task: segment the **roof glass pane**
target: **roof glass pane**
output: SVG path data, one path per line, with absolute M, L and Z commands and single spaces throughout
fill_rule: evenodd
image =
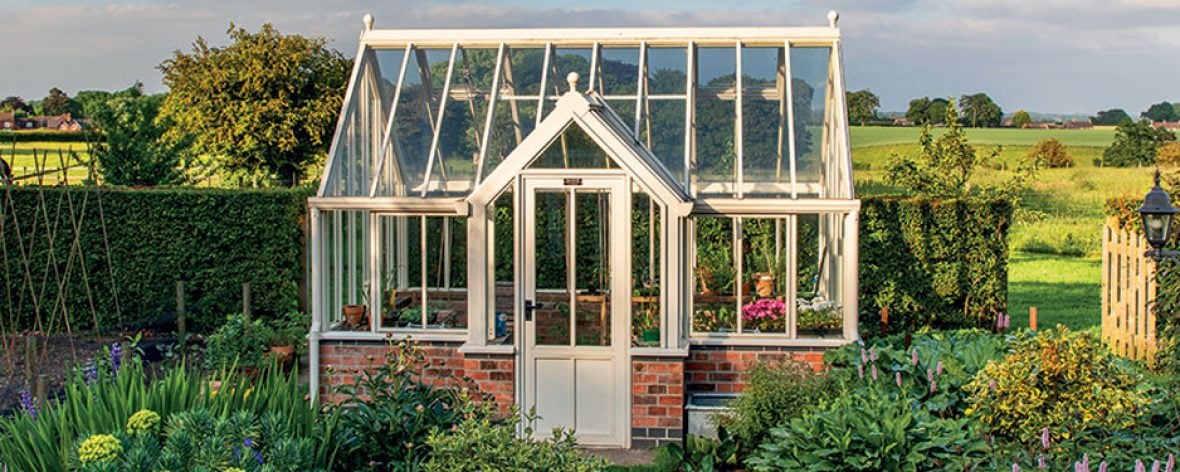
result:
M 743 92 L 742 96 L 743 144 L 743 164 L 744 194 L 754 194 L 784 196 L 790 196 L 790 173 L 787 140 L 784 131 L 788 128 L 785 104 L 781 98 L 785 81 L 785 69 L 783 47 L 747 48 L 742 49 Z
M 696 128 L 695 145 L 697 168 L 697 194 L 704 196 L 734 196 L 736 177 L 735 125 L 736 117 L 735 103 L 736 53 L 733 47 L 719 48 L 702 48 L 697 50 L 697 98 L 694 111 Z
M 541 83 L 544 72 L 545 48 L 515 48 L 509 47 L 507 54 L 509 58 L 505 65 L 504 78 L 501 93 L 501 98 L 511 98 L 525 96 L 535 98 L 540 95 Z
M 497 49 L 460 49 L 456 59 L 442 122 L 436 161 L 432 169 L 428 193 L 439 195 L 466 195 L 472 188 L 475 176 L 475 168 L 482 144 L 485 123 L 497 53 Z
M 367 195 L 370 176 L 374 170 L 395 87 L 397 71 L 400 67 L 402 52 L 389 50 L 380 51 L 366 50 L 360 58 L 361 63 L 356 77 L 354 77 L 341 126 L 337 130 L 334 140 L 334 152 L 332 156 L 324 196 L 352 196 Z
M 659 160 L 674 179 L 683 185 L 684 158 L 686 101 L 682 99 L 660 100 L 648 100 L 646 113 L 641 128 L 640 142 L 650 150 Z
M 828 83 L 831 47 L 791 47 L 790 58 L 792 82 L 796 166 L 800 197 L 820 195 L 820 183 L 824 120 L 828 101 L 825 96 Z
M 619 168 L 614 162 L 580 126 L 571 123 L 529 167 L 536 168 L 555 168 L 559 169 L 590 168 Z
M 681 95 L 686 94 L 687 74 L 687 47 L 657 47 L 648 49 L 647 69 L 648 95 L 676 94 Z
M 414 48 L 408 66 L 395 118 L 395 151 L 400 183 L 391 193 L 395 195 L 410 195 L 421 192 L 438 117 L 450 54 L 450 49 L 424 49 Z
M 639 47 L 629 48 L 613 48 L 603 47 L 600 52 L 601 56 L 600 68 L 596 78 L 595 90 L 607 97 L 621 95 L 626 96 L 635 95 L 638 88 L 639 70 L 639 59 L 640 51 Z

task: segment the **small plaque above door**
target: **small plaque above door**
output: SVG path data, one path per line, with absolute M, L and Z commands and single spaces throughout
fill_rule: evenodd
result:
M 581 178 L 563 178 L 563 184 L 567 186 L 581 186 L 583 182 Z

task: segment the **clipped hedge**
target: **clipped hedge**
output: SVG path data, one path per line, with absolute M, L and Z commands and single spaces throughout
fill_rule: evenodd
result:
M 251 282 L 253 311 L 261 315 L 278 313 L 297 306 L 299 294 L 298 284 L 303 276 L 303 233 L 308 190 L 119 189 L 88 187 L 45 187 L 43 195 L 34 187 L 3 187 L 0 191 L 3 254 L 0 260 L 0 281 L 8 288 L 0 294 L 0 317 L 12 316 L 17 329 L 64 330 L 60 315 L 48 315 L 57 298 L 55 266 L 64 283 L 65 304 L 73 330 L 94 328 L 90 305 L 92 299 L 100 329 L 115 327 L 121 318 L 124 326 L 151 324 L 175 316 L 175 281 L 186 282 L 186 301 L 192 329 L 207 330 L 227 313 L 240 311 L 242 283 Z M 30 279 L 41 300 L 41 326 L 36 326 Z M 80 228 L 77 251 L 70 257 L 74 235 L 70 204 Z M 90 287 L 89 295 L 79 261 L 84 261 Z M 104 241 L 104 220 L 109 259 Z
M 6 144 L 16 142 L 20 143 L 27 142 L 75 142 L 80 143 L 102 141 L 102 134 L 91 131 L 78 132 L 40 129 L 42 130 L 12 131 L 0 131 L 0 143 Z
M 890 311 L 889 332 L 894 333 L 928 327 L 934 328 L 987 327 L 993 324 L 997 313 L 1005 311 L 1007 304 L 1007 284 L 1008 232 L 1012 222 L 1014 208 L 1011 202 L 1000 200 L 934 200 L 919 198 L 867 197 L 862 199 L 860 230 L 860 331 L 864 336 L 880 335 L 880 307 L 887 306 Z

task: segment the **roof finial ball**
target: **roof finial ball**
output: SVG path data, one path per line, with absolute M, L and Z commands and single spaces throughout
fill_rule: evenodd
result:
M 829 22 L 830 27 L 834 29 L 838 27 L 837 26 L 839 17 L 839 13 L 834 10 L 830 10 L 827 15 Z
M 577 92 L 577 84 L 579 80 L 580 76 L 577 72 L 571 72 L 567 75 L 566 79 L 569 86 L 569 92 Z
M 365 14 L 362 19 L 364 25 L 365 31 L 371 31 L 374 23 L 374 17 L 370 14 Z

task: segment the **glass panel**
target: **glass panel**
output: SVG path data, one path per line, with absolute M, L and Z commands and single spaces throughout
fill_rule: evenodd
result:
M 403 195 L 421 192 L 440 105 L 450 53 L 450 49 L 415 49 L 404 80 L 396 118 L 396 140 L 394 144 L 400 183 L 392 189 L 382 190 L 382 194 Z
M 457 223 L 455 218 L 445 217 L 426 218 L 426 243 L 427 251 L 423 260 L 427 271 L 426 312 L 419 328 L 430 329 L 447 329 L 466 328 L 467 324 L 466 307 L 467 303 L 465 285 L 466 258 L 465 241 L 465 223 Z M 456 233 L 463 235 L 462 242 L 457 242 Z M 458 282 L 458 288 L 452 282 Z
M 323 211 L 321 215 L 321 234 L 323 235 L 321 272 L 321 307 L 331 330 L 360 331 L 369 331 L 368 309 L 366 305 L 368 284 L 366 259 L 367 253 L 368 212 L 358 211 Z
M 842 215 L 830 214 L 802 215 L 797 216 L 798 267 L 797 331 L 799 337 L 809 338 L 820 337 L 842 337 L 843 316 L 840 294 L 841 278 L 838 272 L 841 246 L 837 244 L 842 225 Z
M 545 48 L 509 48 L 508 53 L 508 60 L 505 66 L 505 74 L 501 94 L 502 98 L 508 97 L 527 96 L 535 98 L 540 95 L 540 84 L 543 72 Z
M 418 216 L 381 216 L 378 221 L 379 227 L 383 234 L 380 243 L 380 251 L 379 255 L 382 290 L 382 298 L 379 302 L 382 315 L 378 327 L 387 329 L 394 328 L 418 329 L 422 327 L 421 307 L 422 303 L 422 272 L 421 227 L 423 218 Z
M 635 190 L 632 199 L 632 265 L 633 271 L 631 280 L 632 328 L 631 338 L 633 346 L 657 347 L 660 341 L 661 319 L 660 294 L 661 290 L 660 278 L 662 264 L 661 243 L 662 233 L 660 208 L 643 190 Z
M 494 242 L 492 266 L 494 274 L 494 291 L 493 318 L 491 322 L 494 343 L 511 344 L 514 338 L 515 314 L 515 271 L 516 243 L 514 238 L 515 232 L 514 194 L 510 189 L 499 196 L 490 207 L 494 227 L 489 229 L 495 237 Z
M 484 176 L 490 174 L 523 140 L 533 130 L 536 123 L 536 105 L 535 101 L 517 100 L 500 100 L 496 106 L 496 112 L 491 141 L 491 145 L 488 151 L 487 165 L 484 170 Z
M 577 72 L 580 77 L 579 88 L 585 90 L 590 76 L 589 74 L 592 52 L 591 48 L 556 48 L 556 58 L 551 59 L 549 68 L 545 93 L 550 102 L 554 101 L 569 90 L 566 78 L 570 72 Z M 550 103 L 545 106 L 544 112 L 545 116 L 555 108 Z
M 736 171 L 735 130 L 736 115 L 734 97 L 736 61 L 734 48 L 698 48 L 697 78 L 698 90 L 694 113 L 696 128 L 697 194 L 707 196 L 733 196 L 735 192 Z
M 743 99 L 742 103 L 743 117 L 743 172 L 746 194 L 789 196 L 790 192 L 789 162 L 785 158 L 788 137 L 783 133 L 787 128 L 785 103 L 781 100 L 786 65 L 782 63 L 783 48 L 743 48 Z
M 695 220 L 695 250 L 696 254 L 695 267 L 695 280 L 692 327 L 694 332 L 733 332 L 736 328 L 737 315 L 736 310 L 733 246 L 734 220 L 727 218 L 702 217 Z
M 465 196 L 471 189 L 475 174 L 475 165 L 480 151 L 490 95 L 490 88 L 497 51 L 493 49 L 461 49 L 456 59 L 457 63 L 452 74 L 451 87 L 443 119 L 438 151 L 440 161 L 435 163 L 430 188 L 432 195 Z
M 607 101 L 608 106 L 617 114 L 626 127 L 625 131 L 629 134 L 633 133 L 635 120 L 635 105 L 636 101 L 633 99 L 613 99 Z
M 788 311 L 781 281 L 786 277 L 786 256 L 785 243 L 786 219 L 744 218 L 741 223 L 743 243 L 743 303 L 741 311 L 744 332 L 785 334 L 786 330 Z
M 542 306 L 534 311 L 536 345 L 571 345 L 571 327 L 570 307 L 571 295 L 567 284 L 570 266 L 567 252 L 569 223 L 568 218 L 569 213 L 567 193 L 562 190 L 539 190 L 534 193 L 535 213 L 532 217 L 535 224 L 535 260 L 536 302 Z
M 587 190 L 577 189 L 575 193 L 575 261 L 576 299 L 577 309 L 575 335 L 575 345 L 609 345 L 611 337 L 610 251 L 609 243 L 610 219 L 610 193 L 604 190 Z
M 343 125 L 338 129 L 334 140 L 336 147 L 327 195 L 332 196 L 355 196 L 368 194 L 370 174 L 374 169 L 392 100 L 394 84 L 403 54 L 399 51 L 385 50 L 366 50 L 362 57 L 361 67 L 354 81 L 349 105 L 345 111 Z
M 673 94 L 683 95 L 687 92 L 687 54 L 685 46 L 675 48 L 648 48 L 648 95 Z
M 600 49 L 601 59 L 601 69 L 598 73 L 595 89 L 605 96 L 618 95 L 633 95 L 637 93 L 639 73 L 638 69 L 639 61 L 639 48 L 604 48 Z
M 578 125 L 572 124 L 567 126 L 558 139 L 554 140 L 549 146 L 533 163 L 530 167 L 537 168 L 617 168 L 609 156 Z
M 678 182 L 683 180 L 685 129 L 683 125 L 685 114 L 685 100 L 649 100 L 648 105 L 649 109 L 641 130 L 641 142 L 648 147 L 664 166 Z
M 800 184 L 799 197 L 815 197 L 819 196 L 825 110 L 828 101 L 825 96 L 828 82 L 831 48 L 827 47 L 794 48 L 790 50 L 791 64 L 795 145 L 795 155 L 797 163 L 797 180 Z

